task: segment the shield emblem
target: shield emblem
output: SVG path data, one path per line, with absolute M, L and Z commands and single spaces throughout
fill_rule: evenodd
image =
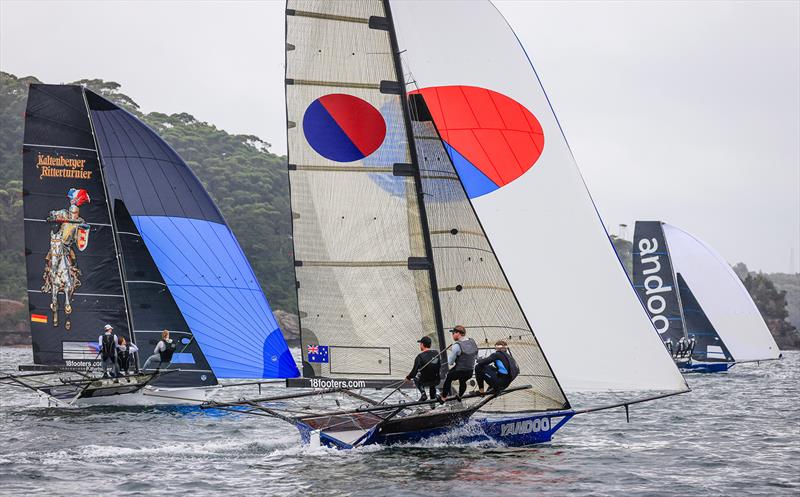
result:
M 77 229 L 77 234 L 76 245 L 79 251 L 83 251 L 87 247 L 89 239 L 90 227 L 88 226 L 79 226 Z

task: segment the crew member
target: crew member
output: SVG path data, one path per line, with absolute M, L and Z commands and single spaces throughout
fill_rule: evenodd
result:
M 431 399 L 436 399 L 436 388 L 440 380 L 440 367 L 439 352 L 430 349 L 432 342 L 430 337 L 426 336 L 417 341 L 421 352 L 416 356 L 412 371 L 407 375 L 406 380 L 413 380 L 415 385 L 421 394 L 419 401 L 424 401 L 428 400 L 428 394 L 426 388 L 430 394 Z
M 164 365 L 169 365 L 175 350 L 175 345 L 170 337 L 169 331 L 165 329 L 161 335 L 161 339 L 155 347 L 153 355 L 149 356 L 144 365 L 143 370 L 146 371 L 150 368 L 151 363 L 156 363 L 156 369 L 160 369 Z
M 440 402 L 444 402 L 450 394 L 452 381 L 459 380 L 459 385 L 458 398 L 460 399 L 466 391 L 467 385 L 467 381 L 472 377 L 478 351 L 478 347 L 475 341 L 471 338 L 466 338 L 466 330 L 462 325 L 458 325 L 451 330 L 451 332 L 454 342 L 451 346 L 448 352 L 448 364 L 451 368 L 448 372 L 444 382 L 442 394 L 439 398 Z
M 128 375 L 130 365 L 132 360 L 135 362 L 134 354 L 138 351 L 138 347 L 133 343 L 128 343 L 125 338 L 126 337 L 121 336 L 118 338 L 117 351 L 117 360 L 119 371 L 126 376 Z M 138 365 L 134 369 L 138 371 Z
M 113 327 L 109 324 L 104 325 L 104 333 L 98 337 L 99 351 L 102 360 L 103 376 L 105 378 L 109 377 L 108 368 L 111 367 L 111 377 L 116 378 L 119 372 L 117 365 L 117 346 L 117 337 L 113 332 Z
M 496 394 L 508 387 L 515 377 L 519 370 L 514 359 L 507 350 L 507 343 L 502 340 L 498 340 L 495 344 L 495 352 L 483 359 L 477 362 L 475 369 L 475 376 L 477 381 L 479 392 L 482 396 L 485 392 L 484 387 L 484 380 L 489 386 L 492 393 Z

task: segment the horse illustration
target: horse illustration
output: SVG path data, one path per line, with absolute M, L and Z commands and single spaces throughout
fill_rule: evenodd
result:
M 50 306 L 53 313 L 53 326 L 58 327 L 58 295 L 60 291 L 64 293 L 65 329 L 71 329 L 70 317 L 72 310 L 71 304 L 73 293 L 81 284 L 79 278 L 81 273 L 75 264 L 75 255 L 71 248 L 66 246 L 59 233 L 50 233 L 50 248 L 45 260 L 45 268 L 43 277 L 44 283 L 41 289 L 43 293 L 51 292 L 52 298 Z

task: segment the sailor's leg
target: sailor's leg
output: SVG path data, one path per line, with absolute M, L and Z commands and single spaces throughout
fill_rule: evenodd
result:
M 441 396 L 446 398 L 450 395 L 452 382 L 454 381 L 455 377 L 455 370 L 450 370 L 447 374 L 444 382 Z
M 484 392 L 484 376 L 486 369 L 486 367 L 482 365 L 476 365 L 475 370 L 475 376 L 479 390 L 479 391 Z
M 463 371 L 459 376 L 459 385 L 458 398 L 462 397 L 466 391 L 468 385 L 467 384 L 468 380 L 472 377 L 472 371 Z
M 492 367 L 493 368 L 487 368 L 484 372 L 484 378 L 489 387 L 493 392 L 497 392 L 499 383 L 498 373 L 496 369 Z M 481 379 L 478 380 L 480 383 Z
M 437 390 L 437 386 L 434 382 L 434 384 L 429 385 L 428 390 L 429 388 L 429 396 L 431 399 L 435 399 L 436 397 Z
M 107 377 L 108 375 L 108 362 L 106 359 L 102 359 L 102 365 L 103 373 L 103 377 Z
M 427 400 L 427 395 L 425 391 L 425 387 L 424 386 L 420 384 L 420 381 L 418 377 L 414 377 L 413 381 L 416 387 L 420 393 L 420 396 L 419 401 L 423 401 Z

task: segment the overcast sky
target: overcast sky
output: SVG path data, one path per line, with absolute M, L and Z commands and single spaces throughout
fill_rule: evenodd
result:
M 590 190 L 610 232 L 617 233 L 619 223 L 633 224 L 636 219 L 661 219 L 689 231 L 716 248 L 730 262 L 745 261 L 751 269 L 770 271 L 800 270 L 800 2 L 734 2 L 592 3 L 497 1 L 497 5 L 516 30 L 538 70 Z M 94 77 L 117 81 L 146 111 L 187 112 L 230 132 L 254 134 L 273 144 L 273 152 L 285 154 L 283 83 L 284 39 L 283 1 L 216 2 L 58 2 L 0 0 L 0 69 L 20 76 L 33 75 L 46 82 L 56 83 Z

